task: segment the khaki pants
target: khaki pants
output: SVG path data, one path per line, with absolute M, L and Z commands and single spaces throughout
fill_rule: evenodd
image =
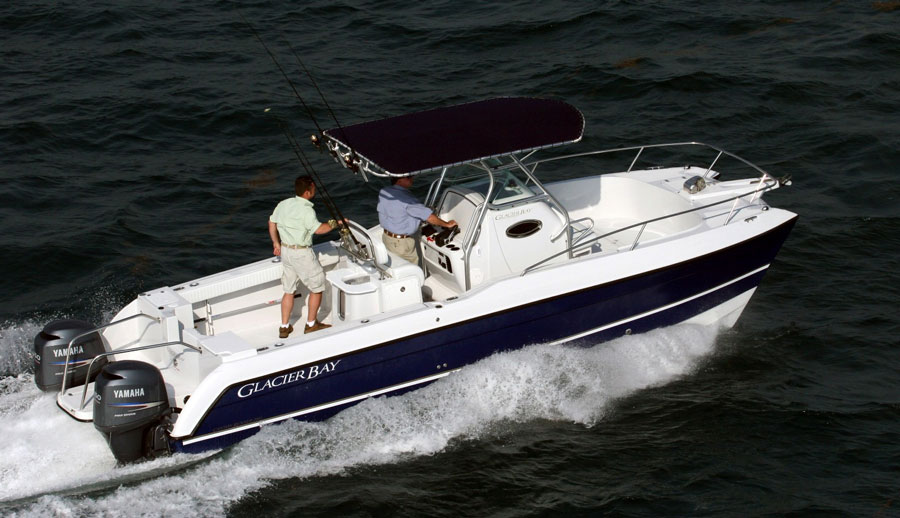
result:
M 386 234 L 382 234 L 382 240 L 388 250 L 389 251 L 401 257 L 414 265 L 418 265 L 419 261 L 417 252 L 416 241 L 413 237 L 399 238 L 392 237 Z

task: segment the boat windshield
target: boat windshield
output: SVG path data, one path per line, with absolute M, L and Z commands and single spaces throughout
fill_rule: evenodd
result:
M 488 199 L 488 191 L 490 182 L 489 178 L 485 177 L 464 183 L 459 185 L 480 193 L 487 198 L 489 203 L 493 205 L 502 205 L 543 194 L 542 189 L 533 183 L 529 186 L 530 181 L 523 172 L 516 170 L 507 170 L 494 174 L 495 188 Z

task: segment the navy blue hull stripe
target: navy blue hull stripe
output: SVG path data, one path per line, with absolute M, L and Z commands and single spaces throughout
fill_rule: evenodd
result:
M 367 398 L 396 393 L 430 383 L 461 369 L 457 369 L 453 371 L 446 371 L 436 375 L 410 381 L 398 386 L 387 387 L 377 391 L 362 394 L 294 412 L 289 414 L 277 416 L 257 422 L 194 438 L 184 440 L 183 444 L 187 446 L 194 443 L 211 439 L 233 433 L 255 428 L 289 419 L 327 410 L 336 407 L 345 407 Z

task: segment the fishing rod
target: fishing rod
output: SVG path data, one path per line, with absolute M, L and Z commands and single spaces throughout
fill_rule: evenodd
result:
M 353 255 L 365 259 L 366 254 L 361 251 L 366 248 L 350 230 L 346 220 L 340 210 L 338 204 L 334 202 L 327 190 L 324 183 L 315 170 L 296 138 L 287 125 L 280 117 L 275 117 L 291 147 L 304 169 L 313 177 L 316 184 L 320 186 L 323 202 L 332 218 L 340 227 L 339 231 L 344 248 Z M 374 260 L 374 252 L 369 253 Z
M 310 80 L 317 91 L 336 124 L 343 134 L 343 130 L 338 122 L 334 113 L 315 80 L 294 49 L 287 37 L 282 35 L 290 50 Z M 291 133 L 289 139 L 296 153 L 300 159 L 299 153 L 303 155 L 302 163 L 304 158 L 312 170 L 311 164 L 294 136 Z M 317 129 L 319 134 L 323 134 L 323 130 L 314 116 L 307 107 L 307 111 Z M 323 192 L 323 196 L 331 200 L 331 198 L 326 189 L 323 182 L 318 179 L 318 175 L 313 172 Z M 337 219 L 344 220 L 336 203 L 335 203 L 334 207 L 340 217 Z M 291 80 L 285 74 L 285 78 L 296 93 L 296 90 Z M 318 148 L 318 139 L 316 135 L 312 135 L 312 141 Z M 270 54 L 273 60 L 276 58 Z M 279 64 L 279 69 L 282 70 Z M 296 95 L 300 98 L 299 94 Z
M 372 259 L 375 267 L 386 277 L 391 277 L 390 273 L 377 263 L 374 250 L 367 250 L 367 245 L 361 243 L 351 231 L 337 204 L 333 200 L 324 188 L 324 184 L 318 176 L 308 158 L 303 151 L 296 138 L 282 118 L 272 115 L 282 130 L 295 154 L 307 172 L 313 176 L 316 183 L 322 186 L 322 193 L 325 204 L 331 216 L 337 221 L 340 226 L 341 241 L 344 249 L 353 256 L 363 260 Z M 266 108 L 265 112 L 270 114 L 270 109 Z
M 294 136 L 290 131 L 285 121 L 280 117 L 272 113 L 270 108 L 265 108 L 264 113 L 269 114 L 273 119 L 282 131 L 295 155 L 306 173 L 311 176 L 315 175 L 315 172 L 310 164 L 304 155 L 301 156 L 301 152 Z M 334 212 L 326 201 L 326 207 L 332 217 L 336 217 Z M 318 184 L 318 179 L 314 181 Z
M 283 119 L 273 114 L 273 117 L 276 121 L 281 129 L 298 160 L 309 175 L 313 177 L 315 182 L 320 188 L 324 203 L 332 218 L 339 222 L 342 227 L 344 226 L 343 222 L 345 218 L 337 205 L 326 189 L 323 182 L 309 160 L 296 138 Z M 271 108 L 266 108 L 265 113 L 271 113 Z
M 288 46 L 296 60 L 303 70 L 319 95 L 323 103 L 327 109 L 341 135 L 344 139 L 350 151 L 351 156 L 349 161 L 344 160 L 352 171 L 356 171 L 353 160 L 356 158 L 354 149 L 350 141 L 349 137 L 344 130 L 327 100 L 310 71 L 309 71 L 288 40 Z M 311 139 L 313 143 L 317 148 L 321 146 L 317 135 L 312 135 Z
M 321 191 L 323 202 L 329 213 L 339 226 L 342 239 L 347 245 L 348 250 L 358 251 L 363 248 L 361 244 L 349 229 L 340 210 L 328 192 L 323 182 L 302 150 L 286 123 L 276 116 L 276 120 L 285 135 L 295 154 L 306 172 L 311 175 Z M 314 123 L 319 133 L 323 133 L 321 127 L 312 112 L 299 93 L 282 66 L 258 33 L 245 17 L 241 14 L 242 19 L 265 50 L 293 91 L 295 96 L 305 108 L 310 119 Z M 271 112 L 267 107 L 266 112 Z
M 241 14 L 242 19 L 265 50 L 284 78 L 291 88 L 295 96 L 304 107 L 310 119 L 314 124 L 320 134 L 324 133 L 312 111 L 302 97 L 282 66 L 258 33 L 245 17 Z M 296 142 L 296 140 L 286 127 L 279 121 L 283 131 L 286 135 L 294 150 L 307 172 L 312 174 L 321 191 L 326 202 L 333 204 L 333 201 L 329 195 L 324 184 L 314 170 L 310 162 L 305 157 L 305 153 L 301 159 L 302 150 Z M 340 212 L 335 203 L 334 206 L 335 210 L 340 214 Z M 337 221 L 343 221 L 342 215 Z M 334 216 L 333 212 L 329 207 L 329 211 Z
M 328 192 L 323 182 L 302 149 L 293 133 L 282 118 L 272 113 L 270 108 L 265 108 L 265 113 L 270 113 L 281 129 L 295 155 L 308 175 L 313 177 L 315 184 L 319 186 L 324 204 L 330 215 L 340 228 L 339 232 L 348 250 L 360 256 L 360 250 L 365 248 L 350 231 L 345 219 L 338 206 Z
M 323 131 L 309 106 L 307 105 L 291 80 L 272 52 L 255 29 L 243 15 L 239 13 L 242 19 L 265 50 L 271 59 L 291 88 L 295 96 L 306 110 L 309 117 L 316 127 L 319 134 Z

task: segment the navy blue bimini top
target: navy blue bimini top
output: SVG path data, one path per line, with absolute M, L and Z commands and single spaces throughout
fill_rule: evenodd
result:
M 341 143 L 391 176 L 405 176 L 484 159 L 580 141 L 584 128 L 584 118 L 578 110 L 565 102 L 547 99 L 510 97 L 492 99 L 408 114 L 326 130 L 325 136 Z

